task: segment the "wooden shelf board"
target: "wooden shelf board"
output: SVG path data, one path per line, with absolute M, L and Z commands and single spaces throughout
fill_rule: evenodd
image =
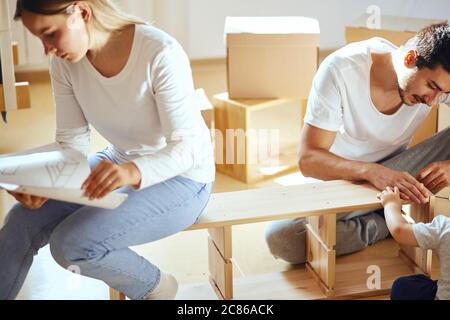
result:
M 392 283 L 397 277 L 413 274 L 412 270 L 398 257 L 387 257 L 355 262 L 347 262 L 337 258 L 336 273 L 336 286 L 333 297 L 328 297 L 323 293 L 314 277 L 303 267 L 296 268 L 288 271 L 248 276 L 234 279 L 234 300 L 308 300 L 331 299 L 346 299 L 367 298 L 375 296 L 384 296 L 389 294 Z M 177 299 L 196 300 L 218 300 L 209 282 L 200 284 L 192 284 L 181 286 Z M 380 266 L 381 273 L 380 289 L 368 290 L 367 285 L 367 279 L 372 275 L 367 273 L 367 268 L 372 265 Z

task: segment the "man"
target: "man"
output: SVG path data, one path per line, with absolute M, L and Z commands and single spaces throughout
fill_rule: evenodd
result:
M 434 104 L 446 101 L 450 88 L 450 26 L 446 23 L 428 26 L 399 49 L 380 37 L 348 45 L 332 54 L 323 61 L 314 79 L 308 103 L 308 110 L 301 138 L 299 156 L 299 167 L 304 176 L 325 180 L 343 180 L 368 182 L 380 190 L 390 187 L 398 187 L 403 199 L 425 204 L 430 192 L 435 193 L 450 185 L 450 129 L 445 130 L 413 148 L 405 150 L 413 135 L 427 116 Z M 382 210 L 338 215 L 337 222 L 336 254 L 340 255 L 355 252 L 389 236 Z M 305 263 L 306 220 L 302 218 L 272 223 L 266 231 L 266 240 L 273 255 L 292 263 Z

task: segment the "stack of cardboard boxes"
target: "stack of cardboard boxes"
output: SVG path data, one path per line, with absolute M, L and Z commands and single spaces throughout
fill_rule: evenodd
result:
M 313 78 L 317 70 L 320 34 L 318 20 L 302 17 L 227 17 L 225 25 L 225 30 L 227 49 L 227 62 L 228 92 L 214 96 L 215 106 L 215 125 L 220 137 L 216 136 L 216 162 L 218 172 L 224 173 L 244 182 L 251 183 L 297 168 L 296 154 L 304 115 L 306 111 L 306 100 L 309 94 Z

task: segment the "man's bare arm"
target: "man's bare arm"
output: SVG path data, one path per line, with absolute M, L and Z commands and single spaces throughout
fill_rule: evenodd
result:
M 303 175 L 309 177 L 313 177 L 325 181 L 342 179 L 352 181 L 362 181 L 367 180 L 367 174 L 373 164 L 369 163 L 349 160 L 345 159 L 334 154 L 329 151 L 336 137 L 336 132 L 329 131 L 305 124 L 301 137 L 299 156 L 299 167 Z
M 420 183 L 416 179 L 406 172 L 399 172 L 388 168 L 376 163 L 370 163 L 345 159 L 334 154 L 329 151 L 336 137 L 336 132 L 329 131 L 306 124 L 302 132 L 299 153 L 299 161 L 298 163 L 300 170 L 304 176 L 311 177 L 327 181 L 341 179 L 351 181 L 367 181 L 380 190 L 384 190 L 387 186 L 398 187 L 404 200 L 409 200 L 419 203 L 424 203 L 428 201 L 429 191 Z

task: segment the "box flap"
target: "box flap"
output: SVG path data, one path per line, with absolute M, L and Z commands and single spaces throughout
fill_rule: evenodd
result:
M 225 35 L 229 34 L 240 33 L 263 34 L 320 34 L 319 22 L 316 19 L 304 17 L 226 17 L 225 26 Z

